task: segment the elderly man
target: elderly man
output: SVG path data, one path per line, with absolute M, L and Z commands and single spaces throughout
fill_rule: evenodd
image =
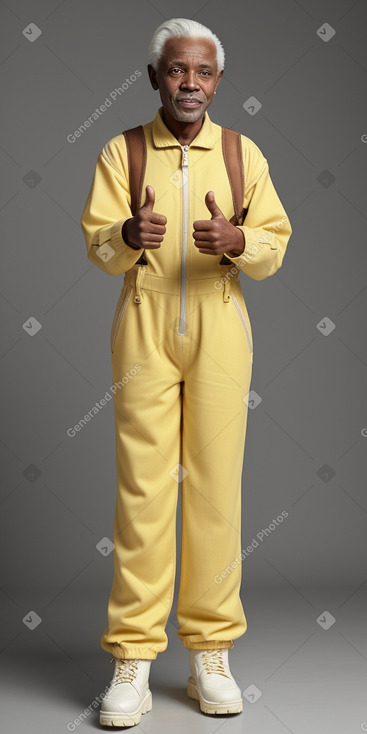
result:
M 268 162 L 254 142 L 241 135 L 245 182 L 243 206 L 247 213 L 244 225 L 234 225 L 232 192 L 223 155 L 220 126 L 212 122 L 207 111 L 223 75 L 224 51 L 217 37 L 205 26 L 187 19 L 171 19 L 157 28 L 150 44 L 148 72 L 152 88 L 159 91 L 162 104 L 153 121 L 143 125 L 147 150 L 140 208 L 132 213 L 128 155 L 125 135 L 119 134 L 106 143 L 98 158 L 94 178 L 81 220 L 89 259 L 108 274 L 125 276 L 111 331 L 112 370 L 116 388 L 114 396 L 118 485 L 114 529 L 114 577 L 108 607 L 108 626 L 101 638 L 101 647 L 112 654 L 116 668 L 100 710 L 100 724 L 114 726 L 133 726 L 153 707 L 148 681 L 151 663 L 169 644 L 165 629 L 172 605 L 176 562 L 175 530 L 179 480 L 182 488 L 182 549 L 179 597 L 177 607 L 178 637 L 189 652 L 188 696 L 199 701 L 202 713 L 227 714 L 242 712 L 242 694 L 229 669 L 228 651 L 248 627 L 240 596 L 241 572 L 241 480 L 253 355 L 252 330 L 239 279 L 239 271 L 259 281 L 280 269 L 292 229 L 269 175 Z

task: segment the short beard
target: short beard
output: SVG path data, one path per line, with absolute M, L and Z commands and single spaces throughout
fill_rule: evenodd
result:
M 178 121 L 185 122 L 196 122 L 200 118 L 204 116 L 207 104 L 207 97 L 201 106 L 196 109 L 190 110 L 185 110 L 179 107 L 179 105 L 174 98 L 171 98 L 170 103 L 170 112 L 173 117 Z

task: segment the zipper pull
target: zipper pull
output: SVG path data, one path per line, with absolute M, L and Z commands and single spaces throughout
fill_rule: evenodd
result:
M 188 152 L 189 146 L 187 145 L 183 145 L 185 146 L 181 146 L 182 152 L 182 166 L 188 166 Z

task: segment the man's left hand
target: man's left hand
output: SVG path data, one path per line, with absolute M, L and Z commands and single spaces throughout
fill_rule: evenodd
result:
M 212 216 L 210 220 L 198 220 L 193 223 L 194 231 L 193 233 L 194 243 L 201 253 L 215 255 L 227 253 L 232 257 L 240 256 L 244 251 L 245 247 L 245 240 L 243 232 L 228 221 L 218 206 L 215 201 L 215 196 L 213 190 L 206 193 L 205 201 L 206 205 Z

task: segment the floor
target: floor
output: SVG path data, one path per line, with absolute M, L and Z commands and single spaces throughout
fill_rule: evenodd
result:
M 143 716 L 140 725 L 128 728 L 147 733 L 189 734 L 240 732 L 255 734 L 327 734 L 359 734 L 367 729 L 367 674 L 366 597 L 363 587 L 353 594 L 346 589 L 309 589 L 301 594 L 275 587 L 267 590 L 247 588 L 245 609 L 249 628 L 229 652 L 231 670 L 243 694 L 244 711 L 239 715 L 208 716 L 200 712 L 199 704 L 187 697 L 188 654 L 177 637 L 177 625 L 173 609 L 166 629 L 169 640 L 168 648 L 152 662 L 150 680 L 153 702 L 153 709 Z M 5 734 L 16 732 L 61 734 L 69 731 L 112 730 L 98 725 L 98 696 L 103 692 L 112 675 L 113 667 L 108 654 L 99 647 L 99 635 L 104 624 L 106 593 L 75 588 L 62 603 L 45 605 L 41 624 L 30 632 L 14 614 L 2 628 L 2 645 L 0 650 L 2 703 L 0 710 L 0 730 Z M 22 608 L 29 609 L 29 598 L 24 598 Z

